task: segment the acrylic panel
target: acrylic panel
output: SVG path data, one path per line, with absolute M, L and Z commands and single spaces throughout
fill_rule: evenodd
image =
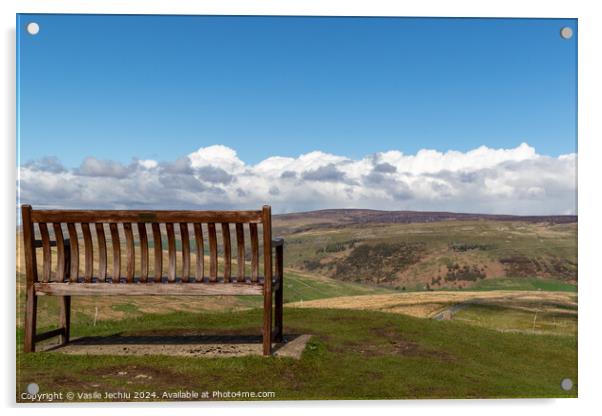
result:
M 17 16 L 17 143 L 18 147 L 17 242 L 17 402 L 357 399 L 525 398 L 577 397 L 577 19 L 570 19 L 21 14 Z

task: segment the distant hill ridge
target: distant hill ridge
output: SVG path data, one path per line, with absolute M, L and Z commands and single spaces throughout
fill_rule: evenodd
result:
M 558 224 L 575 223 L 579 220 L 577 215 L 511 215 L 441 212 L 417 211 L 385 211 L 366 209 L 326 209 L 321 210 L 296 213 L 282 214 L 274 216 L 280 220 L 292 220 L 309 219 L 340 222 L 347 223 L 416 223 L 433 222 L 455 220 L 472 220 L 521 221 L 533 223 L 547 223 Z

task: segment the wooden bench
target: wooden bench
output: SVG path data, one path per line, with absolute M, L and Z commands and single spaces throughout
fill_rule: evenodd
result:
M 71 295 L 78 295 L 263 295 L 263 355 L 271 355 L 273 341 L 281 343 L 283 332 L 283 238 L 272 239 L 271 222 L 271 208 L 266 206 L 256 211 L 156 211 L 112 210 L 35 210 L 29 205 L 22 205 L 22 221 L 26 270 L 26 308 L 24 352 L 34 352 L 36 342 L 56 336 L 61 336 L 61 343 L 69 343 Z M 60 328 L 36 335 L 37 296 L 60 296 Z M 232 234 L 233 230 L 236 240 L 236 266 L 233 272 Z M 250 265 L 246 265 L 248 257 L 245 242 L 250 240 Z M 153 257 L 153 273 L 150 274 L 149 252 Z M 275 298 L 275 319 L 272 325 L 273 294 Z M 179 233 L 181 250 L 177 250 L 176 233 Z M 165 241 L 167 246 L 167 262 L 163 259 Z M 125 274 L 122 274 L 122 261 L 125 253 Z M 206 253 L 208 247 L 208 271 L 205 263 Z M 36 249 L 41 249 L 40 260 L 36 254 Z M 260 271 L 260 256 L 263 257 L 263 267 Z M 222 260 L 218 262 L 218 244 Z M 38 259 L 42 265 L 38 271 Z M 165 275 L 163 263 L 167 265 Z M 191 262 L 195 266 L 192 274 Z

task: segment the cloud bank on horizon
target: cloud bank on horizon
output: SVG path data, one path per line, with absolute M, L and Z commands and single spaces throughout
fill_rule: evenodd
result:
M 203 147 L 174 161 L 134 160 L 129 164 L 87 157 L 78 168 L 68 169 L 54 156 L 28 162 L 19 168 L 20 202 L 39 207 L 70 208 L 171 209 L 252 209 L 269 203 L 276 213 L 294 212 L 334 208 L 363 208 L 387 210 L 412 210 L 531 215 L 576 214 L 576 153 L 552 157 L 538 154 L 533 147 L 524 143 L 512 149 L 494 149 L 483 146 L 466 152 L 421 150 L 414 155 L 406 155 L 396 150 L 374 153 L 357 160 L 338 155 L 315 151 L 295 157 L 270 157 L 252 166 L 239 159 L 235 150 L 222 145 Z

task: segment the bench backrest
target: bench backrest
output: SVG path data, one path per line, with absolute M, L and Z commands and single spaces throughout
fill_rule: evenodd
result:
M 272 276 L 271 235 L 271 209 L 268 205 L 257 211 L 170 211 L 126 210 L 34 210 L 30 205 L 22 205 L 22 220 L 27 281 L 84 283 L 105 282 L 121 283 L 154 282 L 262 282 L 265 278 L 266 286 L 270 285 Z M 42 248 L 41 267 L 38 271 L 36 248 Z M 263 276 L 260 276 L 260 254 L 263 258 Z M 221 267 L 218 261 L 218 254 L 223 259 Z M 245 262 L 250 259 L 250 267 L 245 268 Z M 237 262 L 233 271 L 233 256 Z

